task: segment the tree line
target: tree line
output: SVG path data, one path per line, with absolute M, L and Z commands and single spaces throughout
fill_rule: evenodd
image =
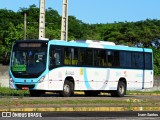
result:
M 118 22 L 102 24 L 89 24 L 82 22 L 84 21 L 79 20 L 74 16 L 69 16 L 68 27 L 68 40 L 75 40 L 79 39 L 83 40 L 87 39 L 96 40 L 111 41 L 117 44 L 120 44 L 130 46 L 143 47 L 152 48 L 154 52 L 154 74 L 156 75 L 160 75 L 160 20 L 156 19 L 147 19 L 143 21 L 133 22 Z M 34 5 L 32 5 L 28 8 L 21 8 L 16 12 L 15 12 L 11 10 L 4 9 L 0 9 L 0 63 L 7 64 L 9 63 L 9 55 L 12 45 L 13 42 L 17 40 L 21 40 L 23 39 L 24 31 L 24 15 L 26 12 L 27 16 L 27 33 L 26 38 L 29 39 L 38 39 L 39 16 L 39 8 Z M 61 21 L 61 17 L 57 11 L 51 8 L 47 8 L 49 9 L 46 9 L 46 38 L 53 39 L 60 39 Z

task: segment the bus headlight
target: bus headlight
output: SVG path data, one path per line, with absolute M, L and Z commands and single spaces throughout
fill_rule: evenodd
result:
M 38 82 L 40 83 L 44 81 L 45 77 L 46 76 L 42 76 L 39 80 Z
M 14 82 L 13 78 L 10 76 L 9 75 L 9 80 L 10 82 Z

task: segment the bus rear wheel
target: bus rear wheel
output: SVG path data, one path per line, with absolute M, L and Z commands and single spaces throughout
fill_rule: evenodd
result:
M 63 87 L 63 91 L 60 92 L 60 96 L 63 97 L 68 97 L 73 96 L 74 92 L 74 90 L 73 83 L 67 80 L 66 80 Z
M 111 96 L 114 97 L 123 97 L 125 95 L 126 91 L 126 84 L 122 81 L 121 80 L 118 84 L 117 90 L 115 92 L 111 92 Z

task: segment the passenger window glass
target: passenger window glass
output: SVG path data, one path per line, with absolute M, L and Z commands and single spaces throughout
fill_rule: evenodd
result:
M 97 66 L 105 67 L 106 65 L 106 54 L 105 50 L 99 50 L 95 49 L 94 52 L 94 65 Z
M 56 48 L 53 46 L 50 47 L 49 60 L 49 68 L 52 69 L 57 66 L 60 66 L 61 64 L 61 48 L 56 47 Z
M 129 52 L 121 51 L 120 54 L 120 67 L 125 68 L 131 68 L 131 52 Z
M 109 67 L 119 67 L 120 66 L 119 55 L 119 51 L 113 51 L 109 50 L 108 52 L 107 50 L 107 56 L 108 60 L 107 65 Z
M 76 48 L 68 48 L 70 47 L 66 48 L 68 47 L 64 48 L 64 64 L 67 65 L 77 65 L 78 63 L 78 49 Z
M 85 49 L 81 48 L 80 51 L 80 59 L 79 57 L 80 61 L 79 60 L 80 64 L 81 65 L 92 66 L 93 64 L 93 50 L 91 49 Z
M 93 65 L 93 53 L 92 49 L 87 49 L 86 52 L 86 56 L 85 54 L 86 60 L 86 65 Z
M 143 58 L 143 53 L 134 52 L 136 53 L 132 53 L 132 67 L 135 68 L 140 69 L 141 68 L 142 69 L 144 65 Z
M 64 50 L 64 64 L 67 65 L 71 65 L 71 49 L 67 47 L 65 47 Z
M 152 54 L 150 53 L 145 53 L 145 69 L 152 69 Z

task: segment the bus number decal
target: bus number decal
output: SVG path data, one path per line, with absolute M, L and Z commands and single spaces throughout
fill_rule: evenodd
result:
M 82 68 L 80 68 L 80 75 L 83 75 L 84 73 L 84 69 Z

